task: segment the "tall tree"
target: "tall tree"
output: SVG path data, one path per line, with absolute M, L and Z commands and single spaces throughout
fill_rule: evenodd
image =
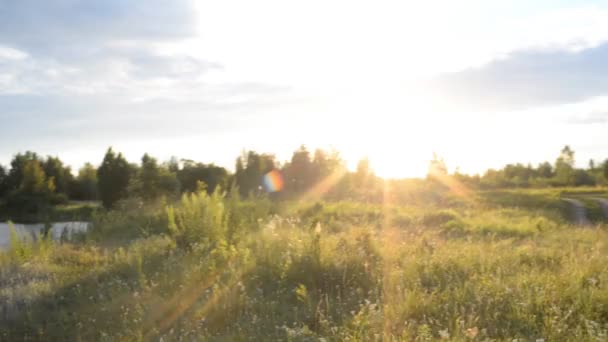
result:
M 549 178 L 553 177 L 553 169 L 552 165 L 548 162 L 544 162 L 540 164 L 539 164 L 537 168 L 537 173 L 539 177 L 544 178 Z
M 275 168 L 275 159 L 274 155 L 266 154 L 260 154 L 253 151 L 243 152 L 243 154 L 236 160 L 236 166 L 235 181 L 241 196 L 246 196 L 252 193 L 256 193 L 261 189 L 262 181 L 264 175 Z
M 111 208 L 119 200 L 127 197 L 127 190 L 131 176 L 130 166 L 121 153 L 117 155 L 114 152 L 111 147 L 107 151 L 102 163 L 97 172 L 100 196 L 103 204 L 106 208 Z
M 70 167 L 64 166 L 62 161 L 57 157 L 53 157 L 49 156 L 42 164 L 43 169 L 45 173 L 48 178 L 53 178 L 56 186 L 56 192 L 61 193 L 67 193 L 69 185 L 73 180 Z
M 49 194 L 55 191 L 54 179 L 52 177 L 47 179 L 44 171 L 39 162 L 34 160 L 30 160 L 25 163 L 23 170 L 23 175 L 21 184 L 19 189 L 22 194 L 37 196 Z
M 563 185 L 574 184 L 574 165 L 575 161 L 574 157 L 575 153 L 567 144 L 561 151 L 559 156 L 556 161 L 555 170 L 555 177 L 557 182 Z
M 41 160 L 37 154 L 31 151 L 27 151 L 23 154 L 19 153 L 15 155 L 11 161 L 11 167 L 6 180 L 7 191 L 12 191 L 17 190 L 21 186 L 24 174 L 24 169 L 27 162 L 32 161 L 40 162 Z
M 5 168 L 1 165 L 0 166 L 0 198 L 5 197 L 8 189 L 7 184 L 7 172 Z
M 309 152 L 303 144 L 299 149 L 294 152 L 290 162 L 287 166 L 285 171 L 288 189 L 296 193 L 299 193 L 308 190 L 312 185 L 314 177 L 312 163 Z
M 158 197 L 160 193 L 160 169 L 156 159 L 151 157 L 147 153 L 142 157 L 141 170 L 141 193 L 142 197 L 146 200 L 152 200 Z
M 197 163 L 191 160 L 182 160 L 183 166 L 177 173 L 177 179 L 182 191 L 185 192 L 196 192 L 198 188 L 197 182 L 202 182 L 206 184 L 208 192 L 213 192 L 217 187 L 224 188 L 226 187 L 228 179 L 228 172 L 225 168 L 210 164 Z M 164 180 L 169 184 L 169 176 Z
M 74 193 L 76 198 L 84 200 L 94 200 L 98 198 L 98 184 L 97 171 L 95 167 L 90 163 L 86 163 L 79 171 L 75 182 L 76 188 Z

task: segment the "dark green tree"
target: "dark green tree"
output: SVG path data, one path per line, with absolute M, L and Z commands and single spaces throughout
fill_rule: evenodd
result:
M 198 189 L 198 182 L 202 182 L 206 184 L 208 193 L 214 192 L 217 187 L 224 189 L 227 189 L 228 176 L 228 172 L 225 168 L 210 164 L 197 163 L 191 160 L 182 160 L 183 166 L 177 173 L 177 179 L 181 187 L 181 191 L 186 192 L 196 192 Z M 165 178 L 168 183 L 170 178 Z
M 158 185 L 161 194 L 167 196 L 174 196 L 179 195 L 181 189 L 181 185 L 177 177 L 177 173 L 170 170 L 172 169 L 165 167 L 161 167 L 159 170 L 159 181 Z
M 276 167 L 275 158 L 273 155 L 267 154 L 259 154 L 253 151 L 243 152 L 243 155 L 237 159 L 236 164 L 235 180 L 240 192 L 241 196 L 245 197 L 250 194 L 255 194 L 261 191 L 262 180 L 264 175 Z
M 97 171 L 95 167 L 90 163 L 86 163 L 79 171 L 77 176 L 73 184 L 73 189 L 71 192 L 72 197 L 76 199 L 85 200 L 94 200 L 98 199 L 98 186 Z
M 144 200 L 152 200 L 157 198 L 161 194 L 160 187 L 160 169 L 156 159 L 149 156 L 148 154 L 143 154 L 140 172 L 141 190 L 141 194 Z
M 27 151 L 23 154 L 19 153 L 15 155 L 11 161 L 11 167 L 6 180 L 6 186 L 8 191 L 15 191 L 21 186 L 23 178 L 25 165 L 29 161 L 34 161 L 41 162 L 41 160 L 37 154 L 31 151 Z
M 6 196 L 8 191 L 7 178 L 8 177 L 6 169 L 1 165 L 0 166 L 0 199 L 5 196 Z
M 549 178 L 553 177 L 553 169 L 552 165 L 548 162 L 544 162 L 540 164 L 539 164 L 537 168 L 537 173 L 538 177 L 543 178 Z
M 6 205 L 12 213 L 31 214 L 40 214 L 44 215 L 53 203 L 63 203 L 65 200 L 55 197 L 55 186 L 53 177 L 47 178 L 39 160 L 27 160 L 21 166 L 20 175 L 21 181 L 17 189 L 11 190 L 6 199 Z
M 128 196 L 127 190 L 131 176 L 131 167 L 120 152 L 117 156 L 114 152 L 111 147 L 107 151 L 102 163 L 97 172 L 99 187 L 99 195 L 105 208 L 112 208 L 118 200 L 125 198 Z
M 30 196 L 44 196 L 55 192 L 56 188 L 54 178 L 47 178 L 43 169 L 38 161 L 30 160 L 25 163 L 23 170 L 23 175 L 21 184 L 19 190 L 22 194 Z
M 48 178 L 53 178 L 55 183 L 57 193 L 63 193 L 67 194 L 70 184 L 73 180 L 73 178 L 70 167 L 64 165 L 62 161 L 58 157 L 54 157 L 48 156 L 42 164 L 43 169 L 45 173 Z
M 286 185 L 288 190 L 297 194 L 306 191 L 312 187 L 314 179 L 313 167 L 309 152 L 303 144 L 300 148 L 293 153 L 290 163 L 285 168 Z

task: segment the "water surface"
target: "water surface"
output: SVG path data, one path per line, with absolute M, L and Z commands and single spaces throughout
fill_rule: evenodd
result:
M 50 231 L 51 235 L 54 240 L 59 240 L 63 231 L 66 230 L 68 237 L 71 237 L 74 233 L 85 232 L 89 226 L 89 222 L 72 221 L 74 222 L 59 222 L 53 223 Z M 18 235 L 24 238 L 31 239 L 34 237 L 44 229 L 44 223 L 39 223 L 35 224 L 13 224 Z M 6 249 L 10 243 L 10 236 L 9 225 L 6 223 L 0 223 L 0 249 Z

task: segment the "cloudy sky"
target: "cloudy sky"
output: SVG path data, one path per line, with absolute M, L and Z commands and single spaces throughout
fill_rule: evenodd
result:
M 571 144 L 582 167 L 591 158 L 608 159 L 608 6 L 599 1 L 529 0 L 494 1 L 480 0 L 442 1 L 297 1 L 80 0 L 0 0 L 0 163 L 7 164 L 14 152 L 29 150 L 59 156 L 76 168 L 88 160 L 98 164 L 110 144 L 134 162 L 146 151 L 164 160 L 174 155 L 232 167 L 235 158 L 243 148 L 273 153 L 284 160 L 300 145 L 338 149 L 351 164 L 368 155 L 379 174 L 390 176 L 423 176 L 433 151 L 445 157 L 450 167 L 473 173 L 512 162 L 538 162 L 556 157 L 563 144 Z

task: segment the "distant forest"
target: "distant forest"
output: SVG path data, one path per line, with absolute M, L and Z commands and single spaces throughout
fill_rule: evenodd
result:
M 135 198 L 145 201 L 153 201 L 162 198 L 178 198 L 181 194 L 204 190 L 210 192 L 220 189 L 242 197 L 253 196 L 267 196 L 273 199 L 305 198 L 312 195 L 329 199 L 348 199 L 366 201 L 379 201 L 387 197 L 387 187 L 391 189 L 390 194 L 394 200 L 404 199 L 423 192 L 437 189 L 455 182 L 461 186 L 477 189 L 487 189 L 521 187 L 600 186 L 608 184 L 608 160 L 601 162 L 590 161 L 586 169 L 575 168 L 575 153 L 569 146 L 565 146 L 554 162 L 545 162 L 538 165 L 510 164 L 499 170 L 488 170 L 482 175 L 468 175 L 457 172 L 448 175 L 447 167 L 441 158 L 434 156 L 430 162 L 428 176 L 424 179 L 397 179 L 385 180 L 375 175 L 368 159 L 362 159 L 354 172 L 348 171 L 338 152 L 318 149 L 312 153 L 303 146 L 294 151 L 290 161 L 279 163 L 274 155 L 250 151 L 244 152 L 236 160 L 234 173 L 217 165 L 174 158 L 162 163 L 146 153 L 139 163 L 129 163 L 122 154 L 109 147 L 99 167 L 86 163 L 76 174 L 57 157 L 43 157 L 33 152 L 20 153 L 14 156 L 9 167 L 0 166 L 0 206 L 6 210 L 37 212 L 49 206 L 67 203 L 71 200 L 82 201 L 101 201 L 106 208 L 111 208 L 124 199 Z

